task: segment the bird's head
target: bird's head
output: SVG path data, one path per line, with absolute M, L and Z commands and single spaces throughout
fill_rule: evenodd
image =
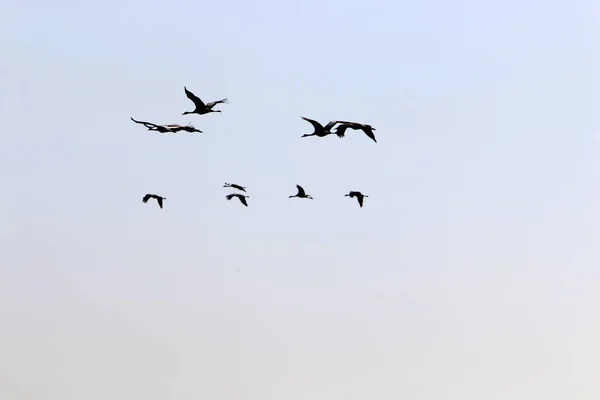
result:
M 350 194 L 346 194 L 343 196 L 348 197 L 350 196 Z
M 310 195 L 306 195 L 306 196 L 308 199 L 312 199 L 314 198 Z

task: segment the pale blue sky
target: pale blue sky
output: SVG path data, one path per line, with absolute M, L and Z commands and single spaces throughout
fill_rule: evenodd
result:
M 2 180 L 0 207 L 0 398 L 21 400 L 188 399 L 301 400 L 341 399 L 582 400 L 600 398 L 600 249 L 600 113 L 599 3 L 592 1 L 325 1 L 281 2 L 273 1 L 159 2 L 155 1 L 53 2 L 5 0 L 0 6 L 0 169 Z M 346 138 L 299 138 L 312 130 L 300 115 L 324 122 L 344 118 L 376 126 L 377 145 L 360 132 L 349 131 Z M 160 123 L 194 123 L 204 135 L 162 136 L 130 122 L 129 117 Z M 193 106 L 183 92 L 184 85 L 206 101 L 229 97 L 220 114 L 181 116 Z M 225 180 L 248 186 L 250 208 L 226 200 Z M 140 201 L 147 192 L 167 196 L 164 209 Z M 356 189 L 370 195 L 362 209 L 343 194 Z M 287 199 L 301 183 L 316 200 Z

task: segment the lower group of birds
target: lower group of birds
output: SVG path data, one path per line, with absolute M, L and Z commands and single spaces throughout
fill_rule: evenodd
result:
M 228 201 L 234 198 L 238 198 L 241 203 L 248 208 L 248 203 L 246 199 L 251 197 L 241 193 L 231 193 L 225 196 Z M 147 194 L 143 196 L 142 200 L 145 204 L 151 199 L 155 199 L 162 210 L 163 206 L 163 201 L 167 198 L 154 194 Z M 363 207 L 364 198 L 370 196 L 365 195 L 358 191 L 351 191 L 344 197 L 356 198 L 360 207 Z M 296 185 L 297 189 L 297 194 L 288 197 L 291 198 L 298 197 L 296 198 L 314 199 L 311 195 L 306 193 L 305 189 L 301 185 Z M 246 192 L 246 188 L 239 185 L 225 182 L 224 187 L 234 188 L 241 191 Z
M 341 138 L 345 137 L 345 133 L 348 129 L 355 130 L 361 130 L 372 140 L 377 143 L 374 133 L 375 128 L 368 124 L 364 124 L 356 122 L 337 120 L 330 121 L 324 126 L 317 121 L 304 117 L 300 117 L 304 120 L 310 123 L 314 129 L 312 133 L 303 135 L 300 137 L 308 137 L 312 136 L 323 137 L 334 134 Z M 219 104 L 228 104 L 228 98 L 205 103 L 199 98 L 184 86 L 184 91 L 188 99 L 194 103 L 195 107 L 194 111 L 185 111 L 181 115 L 194 114 L 202 115 L 215 112 L 223 112 L 220 110 L 215 110 L 214 107 Z M 143 125 L 150 131 L 156 131 L 160 133 L 177 133 L 181 131 L 185 131 L 189 133 L 204 133 L 191 124 L 185 125 L 174 124 L 162 125 L 144 121 L 140 121 L 130 117 L 133 122 Z M 146 203 L 151 199 L 155 199 L 162 210 L 163 202 L 167 198 L 162 196 L 149 193 L 143 196 L 142 201 Z M 356 198 L 360 207 L 363 207 L 364 198 L 369 196 L 357 191 L 351 191 L 344 196 L 352 198 Z M 237 197 L 243 205 L 248 207 L 248 195 L 233 192 L 224 197 L 229 200 Z M 302 186 L 296 184 L 297 190 L 297 194 L 289 196 L 289 198 L 299 198 L 314 199 L 311 195 L 306 193 Z M 240 185 L 225 182 L 224 187 L 232 188 L 245 193 L 247 188 Z M 337 125 L 335 132 L 331 130 Z

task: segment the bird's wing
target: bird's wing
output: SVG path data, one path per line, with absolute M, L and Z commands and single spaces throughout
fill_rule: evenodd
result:
M 161 209 L 163 208 L 163 198 L 159 197 L 156 197 L 158 204 Z
M 296 185 L 298 190 L 298 196 L 305 196 L 305 191 L 300 185 Z
M 240 198 L 241 203 L 247 207 L 248 207 L 248 205 L 245 197 L 243 196 L 238 196 L 239 200 Z
M 355 122 L 347 121 L 338 120 L 337 122 L 341 125 L 347 125 L 348 127 L 352 127 L 354 129 L 358 129 L 355 127 L 356 123 Z
M 145 203 L 149 202 L 147 201 L 153 196 L 149 194 L 146 194 L 142 199 L 143 202 Z
M 130 117 L 131 120 L 136 123 L 145 125 L 148 129 L 155 128 L 159 125 L 153 123 L 142 121 L 138 121 Z
M 322 125 L 318 122 L 314 120 L 304 117 L 300 117 L 303 119 L 307 121 L 312 124 L 315 130 L 315 132 L 317 132 L 324 129 Z
M 236 184 L 232 184 L 231 186 L 241 191 L 245 191 L 244 192 L 246 191 L 244 187 L 241 186 Z
M 341 121 L 334 120 L 327 123 L 324 127 L 324 129 L 328 131 L 332 128 L 337 124 L 341 122 Z
M 357 198 L 358 202 L 361 208 L 363 205 L 363 197 L 362 195 L 358 195 Z
M 225 196 L 227 200 L 231 200 L 235 195 L 236 194 L 230 194 Z
M 211 108 L 215 106 L 216 104 L 223 103 L 225 104 L 228 103 L 228 99 L 226 98 L 219 100 L 207 103 L 206 102 L 206 107 L 209 108 Z
M 377 143 L 377 141 L 373 132 L 371 128 L 363 126 L 361 128 L 366 135 L 370 138 L 376 143 Z
M 185 92 L 187 97 L 199 108 L 205 108 L 206 106 L 203 101 L 191 92 L 185 87 L 184 88 Z
M 348 128 L 349 126 L 346 124 L 339 124 L 336 130 L 336 135 L 341 138 L 345 137 L 345 132 Z

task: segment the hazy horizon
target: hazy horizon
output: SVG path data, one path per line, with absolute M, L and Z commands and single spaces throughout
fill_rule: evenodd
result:
M 337 399 L 583 400 L 599 398 L 600 322 L 599 180 L 600 176 L 598 48 L 600 5 L 590 0 L 478 2 L 474 0 L 408 2 L 308 1 L 298 2 L 144 2 L 133 0 L 83 4 L 7 0 L 0 7 L 2 61 L 0 65 L 0 168 L 4 180 L 0 200 L 0 398 L 9 400 L 204 399 L 226 400 Z M 345 138 L 299 138 L 313 130 L 301 115 L 324 123 L 336 119 L 368 123 L 376 127 L 377 144 L 358 131 L 348 131 Z M 204 134 L 161 135 L 132 122 L 129 117 L 161 124 L 194 124 Z M 184 86 L 206 101 L 230 99 L 211 115 L 180 115 L 194 106 L 184 95 Z M 224 181 L 247 186 L 250 207 L 225 199 Z M 140 201 L 146 192 L 167 196 L 164 208 Z M 343 195 L 352 189 L 369 195 L 363 208 Z M 288 199 L 300 183 L 315 200 Z

